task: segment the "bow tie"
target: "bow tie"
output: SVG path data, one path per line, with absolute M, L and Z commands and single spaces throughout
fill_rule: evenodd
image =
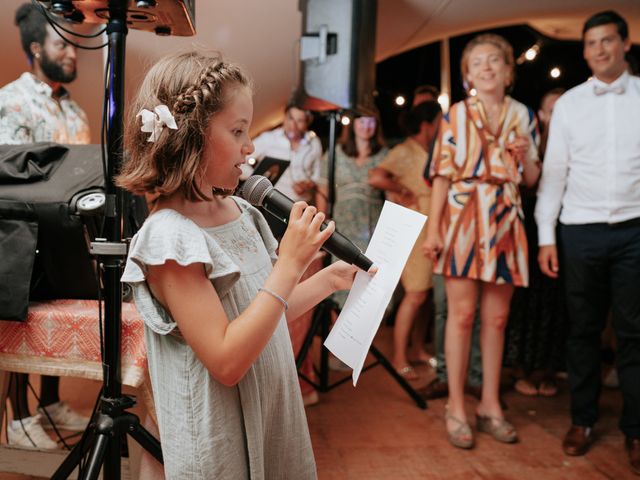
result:
M 625 92 L 625 88 L 623 85 L 613 86 L 602 86 L 594 85 L 594 91 L 595 95 L 599 96 L 607 93 L 622 94 Z

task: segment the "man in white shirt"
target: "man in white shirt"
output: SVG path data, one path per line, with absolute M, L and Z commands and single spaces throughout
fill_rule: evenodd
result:
M 631 47 L 626 21 L 612 10 L 596 14 L 588 19 L 583 28 L 584 57 L 593 73 L 590 80 L 570 90 L 557 101 L 552 119 L 535 214 L 539 233 L 539 263 L 544 274 L 556 278 L 561 267 L 564 278 L 570 326 L 567 348 L 567 364 L 571 393 L 572 426 L 565 436 L 563 448 L 568 455 L 583 455 L 591 442 L 591 429 L 597 420 L 600 386 L 600 336 L 611 308 L 617 340 L 617 366 L 624 403 L 620 426 L 625 436 L 632 470 L 640 475 L 640 78 L 629 75 L 625 55 Z M 558 260 L 557 242 L 561 247 L 561 263 Z M 560 223 L 556 242 L 556 224 L 559 216 Z
M 312 117 L 310 113 L 299 108 L 293 103 L 289 103 L 285 110 L 285 117 L 282 126 L 270 131 L 264 132 L 253 140 L 254 148 L 253 157 L 259 160 L 266 156 L 268 156 L 291 161 L 289 165 L 275 185 L 278 190 L 295 201 L 303 200 L 309 202 L 313 200 L 316 183 L 320 174 L 320 163 L 322 155 L 322 147 L 320 141 L 314 132 L 308 130 Z

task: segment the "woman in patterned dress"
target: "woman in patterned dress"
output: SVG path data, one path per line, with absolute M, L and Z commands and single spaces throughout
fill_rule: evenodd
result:
M 484 379 L 482 398 L 476 409 L 477 428 L 490 434 L 499 441 L 510 443 L 517 441 L 516 429 L 505 420 L 498 397 L 505 328 L 514 286 L 526 286 L 528 282 L 527 244 L 518 184 L 533 185 L 541 172 L 536 145 L 538 139 L 536 119 L 532 111 L 506 94 L 514 79 L 514 61 L 512 47 L 501 37 L 487 33 L 471 40 L 464 49 L 461 60 L 461 69 L 464 81 L 478 93 L 454 105 L 442 120 L 430 171 L 433 184 L 431 211 L 424 249 L 434 262 L 434 273 L 444 274 L 449 307 L 445 339 L 445 351 L 448 370 L 449 396 L 446 427 L 450 442 L 457 447 L 472 448 L 474 440 L 464 409 L 464 381 L 468 364 L 471 327 L 478 300 L 482 319 L 481 342 Z

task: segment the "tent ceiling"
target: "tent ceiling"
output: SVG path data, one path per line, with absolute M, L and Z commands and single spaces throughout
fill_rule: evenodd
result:
M 377 59 L 381 60 L 397 54 L 441 39 L 479 30 L 515 24 L 528 24 L 547 36 L 562 39 L 580 39 L 583 22 L 592 14 L 605 9 L 614 9 L 626 18 L 630 25 L 630 33 L 634 43 L 640 43 L 640 0 L 610 0 L 606 2 L 599 0 L 524 0 L 379 0 L 377 39 Z

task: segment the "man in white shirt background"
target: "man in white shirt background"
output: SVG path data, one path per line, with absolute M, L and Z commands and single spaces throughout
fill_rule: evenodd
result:
M 617 366 L 624 405 L 619 425 L 626 438 L 625 442 L 633 472 L 640 475 L 640 78 L 629 75 L 625 55 L 631 48 L 626 21 L 615 12 L 606 10 L 587 19 L 583 29 L 584 57 L 593 73 L 593 78 L 563 94 L 554 107 L 535 215 L 538 226 L 540 250 L 538 258 L 543 274 L 556 278 L 561 267 L 564 279 L 570 325 L 567 347 L 567 364 L 571 394 L 572 425 L 564 438 L 563 449 L 568 456 L 585 454 L 592 440 L 592 429 L 598 417 L 598 401 L 601 385 L 600 358 L 600 337 L 611 309 L 617 341 Z M 560 222 L 556 242 L 556 222 Z M 561 246 L 559 263 L 557 244 Z
M 307 130 L 313 118 L 310 113 L 297 107 L 296 104 L 290 102 L 285 109 L 285 115 L 282 126 L 261 134 L 253 140 L 255 150 L 251 156 L 259 161 L 266 156 L 277 158 L 290 161 L 289 165 L 275 185 L 277 189 L 295 201 L 303 200 L 310 203 L 314 197 L 316 183 L 319 177 L 322 152 L 321 142 L 314 132 Z

